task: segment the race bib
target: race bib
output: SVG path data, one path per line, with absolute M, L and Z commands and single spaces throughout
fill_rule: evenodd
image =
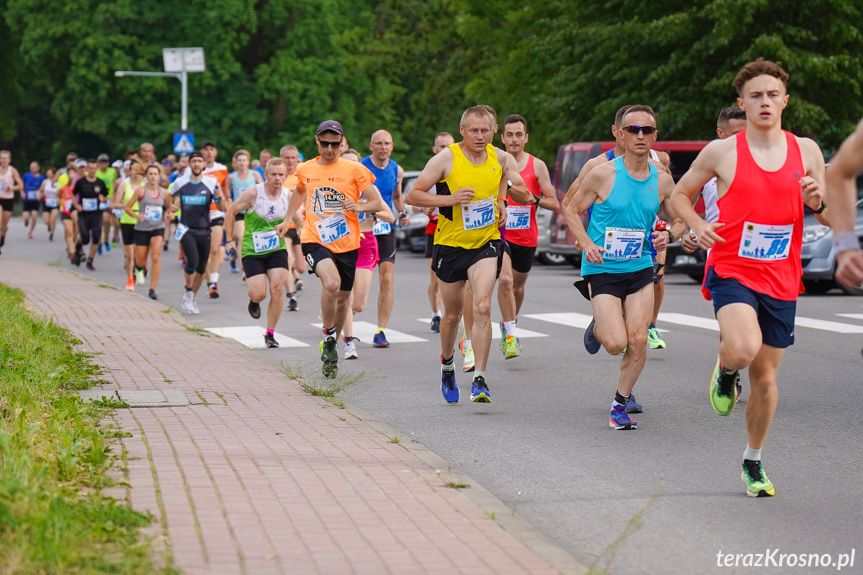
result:
M 37 200 L 38 196 L 38 190 L 29 190 L 25 192 L 25 197 L 28 201 L 32 201 Z
M 315 224 L 317 231 L 323 245 L 326 245 L 347 236 L 349 232 L 346 219 L 343 213 L 339 213 L 325 219 L 316 221 Z
M 379 220 L 375 222 L 373 229 L 373 235 L 386 235 L 392 232 L 393 226 L 389 223 Z
M 182 223 L 178 223 L 175 235 L 175 239 L 178 241 L 182 240 L 181 239 L 185 234 L 188 230 L 188 227 Z
M 162 206 L 157 206 L 149 205 L 145 207 L 144 217 L 145 215 L 145 221 L 161 221 L 162 217 Z
M 114 209 L 113 208 L 112 213 L 115 217 L 120 218 L 123 216 L 125 210 L 117 208 L 119 209 Z
M 105 211 L 103 210 L 107 210 L 110 206 L 110 203 L 112 202 L 106 201 L 104 202 L 100 202 L 99 205 L 99 209 Z
M 476 201 L 462 206 L 463 230 L 469 230 L 478 229 L 486 227 L 495 223 L 495 204 L 496 198 L 491 197 Z
M 633 260 L 641 258 L 645 235 L 645 231 L 640 229 L 618 228 L 606 228 L 604 245 L 605 251 L 602 255 L 603 259 L 616 260 Z
M 365 222 L 367 217 L 367 214 L 364 212 L 357 212 L 358 221 L 361 222 Z
M 66 212 L 70 212 L 72 207 L 73 203 L 71 199 L 67 200 L 64 200 L 63 205 L 64 203 L 64 209 Z
M 88 212 L 97 211 L 98 207 L 99 207 L 99 203 L 97 198 L 82 198 L 82 207 L 83 211 Z
M 766 225 L 744 222 L 738 253 L 739 257 L 764 261 L 773 261 L 786 259 L 789 255 L 793 229 L 793 224 L 785 225 Z
M 45 207 L 52 208 L 57 208 L 58 206 L 58 201 L 56 197 L 52 197 L 54 198 L 45 198 Z
M 506 230 L 523 230 L 530 229 L 531 206 L 508 206 L 507 211 Z
M 261 231 L 253 232 L 252 235 L 254 250 L 257 253 L 266 252 L 279 248 L 279 238 L 275 230 L 270 230 L 268 231 Z

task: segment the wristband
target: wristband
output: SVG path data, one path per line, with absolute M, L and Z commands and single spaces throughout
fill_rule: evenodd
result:
M 822 199 L 821 202 L 820 207 L 816 210 L 810 210 L 815 214 L 820 214 L 825 210 L 827 206 L 825 202 Z
M 674 243 L 675 239 L 676 239 L 670 228 L 666 228 L 665 230 L 662 230 L 667 232 L 669 237 L 668 239 L 668 243 Z
M 840 234 L 834 234 L 832 241 L 833 248 L 836 256 L 847 251 L 856 250 L 860 250 L 860 243 L 854 232 L 845 232 Z

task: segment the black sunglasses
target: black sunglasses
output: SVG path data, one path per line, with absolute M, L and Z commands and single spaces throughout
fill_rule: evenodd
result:
M 324 148 L 331 147 L 329 148 L 334 148 L 334 149 L 339 147 L 341 143 L 341 141 L 327 141 L 319 140 L 319 145 Z
M 645 136 L 646 135 L 651 135 L 657 132 L 657 128 L 650 126 L 629 125 L 631 126 L 624 126 L 622 129 L 631 134 L 637 135 L 639 132 L 643 132 Z

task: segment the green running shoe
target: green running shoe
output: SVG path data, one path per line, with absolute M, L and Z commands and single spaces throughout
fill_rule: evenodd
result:
M 667 346 L 665 341 L 661 338 L 660 333 L 658 329 L 654 327 L 648 329 L 648 344 L 651 349 L 665 349 Z
M 766 475 L 763 469 L 760 461 L 747 460 L 743 460 L 741 479 L 746 483 L 747 489 L 746 496 L 753 497 L 766 497 L 773 496 L 775 492 L 774 487 Z
M 733 411 L 736 401 L 736 392 L 735 385 L 739 378 L 739 371 L 732 374 L 726 374 L 720 368 L 720 361 L 718 358 L 711 380 L 710 388 L 709 392 L 711 405 L 716 413 L 723 416 L 727 416 Z
M 325 378 L 332 379 L 336 377 L 338 370 L 338 353 L 336 345 L 336 341 L 334 337 L 327 337 L 326 341 L 320 341 L 319 348 L 321 352 L 322 368 L 322 373 Z
M 517 338 L 511 335 L 507 335 L 505 340 L 500 343 L 501 351 L 505 359 L 511 359 L 519 356 L 521 349 Z
M 463 368 L 463 372 L 471 372 L 475 370 L 475 359 L 474 352 L 471 345 L 471 347 L 463 348 L 464 357 Z

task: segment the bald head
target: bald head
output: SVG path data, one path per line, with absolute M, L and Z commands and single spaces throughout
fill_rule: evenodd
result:
M 381 165 L 385 165 L 393 150 L 393 141 L 390 133 L 384 130 L 378 130 L 372 134 L 370 142 L 370 149 L 375 163 Z

